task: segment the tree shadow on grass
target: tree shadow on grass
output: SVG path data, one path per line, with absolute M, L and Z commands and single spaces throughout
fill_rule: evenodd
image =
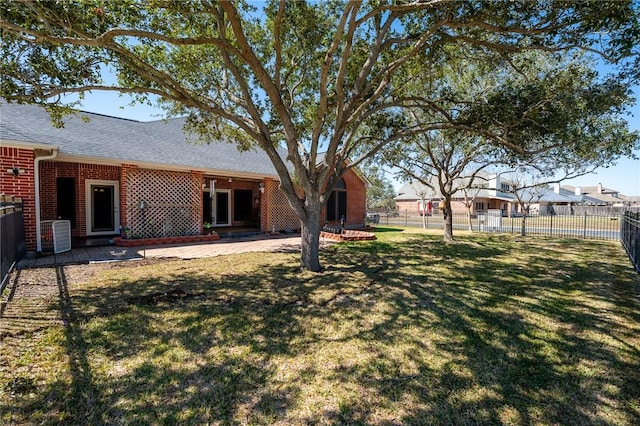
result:
M 562 422 L 572 419 L 577 423 L 606 422 L 609 416 L 635 423 L 639 417 L 638 409 L 634 407 L 639 395 L 639 357 L 637 336 L 639 287 L 636 277 L 618 275 L 623 268 L 596 260 L 602 256 L 595 256 L 586 273 L 584 265 L 569 262 L 558 252 L 551 251 L 515 268 L 502 266 L 502 262 L 490 253 L 480 262 L 466 262 L 462 274 L 472 285 L 461 284 L 449 281 L 446 285 L 413 285 L 409 287 L 425 309 L 419 312 L 433 314 L 423 326 L 453 331 L 464 344 L 442 346 L 446 354 L 464 354 L 463 368 L 488 389 L 501 389 L 495 404 L 507 409 L 489 409 L 493 417 L 478 411 L 484 405 L 474 402 L 471 407 L 460 404 L 452 405 L 443 414 L 442 407 L 423 410 L 405 419 L 410 423 L 450 418 L 463 423 L 472 420 L 529 423 L 530 413 L 544 407 L 543 420 Z M 402 313 L 416 308 L 408 297 L 396 301 Z M 441 401 L 447 395 L 434 395 L 430 400 Z M 581 243 L 578 249 L 582 251 L 591 245 Z M 447 388 L 436 384 L 431 389 Z M 575 295 L 577 285 L 582 295 Z M 607 304 L 598 310 L 598 303 Z
M 411 399 L 418 396 L 426 407 L 402 416 L 402 423 L 415 424 L 451 423 L 501 423 L 524 424 L 539 422 L 584 424 L 601 423 L 635 424 L 640 418 L 636 402 L 640 396 L 640 355 L 634 330 L 638 331 L 638 280 L 614 276 L 621 270 L 607 262 L 591 262 L 589 272 L 592 281 L 577 282 L 583 265 L 570 263 L 556 252 L 550 252 L 516 268 L 503 266 L 499 256 L 519 248 L 517 244 L 503 249 L 486 248 L 477 252 L 474 245 L 458 245 L 433 250 L 433 255 L 439 258 L 458 252 L 450 258 L 467 260 L 461 272 L 454 267 L 449 276 L 467 278 L 461 282 L 449 280 L 441 282 L 436 275 L 417 283 L 414 276 L 404 274 L 407 293 L 395 293 L 387 287 L 384 292 L 396 309 L 390 321 L 379 325 L 359 337 L 369 341 L 390 341 L 398 346 L 397 333 L 398 328 L 438 329 L 439 333 L 451 337 L 443 342 L 416 340 L 407 355 L 417 367 L 409 374 L 371 374 L 378 369 L 381 361 L 377 358 L 338 373 L 335 378 L 350 382 L 354 380 L 385 396 L 384 400 Z M 357 401 L 351 407 L 334 412 L 335 417 L 345 412 L 361 414 L 372 410 L 365 402 Z M 400 372 L 407 361 L 388 357 L 383 350 L 378 357 L 393 363 L 391 370 Z M 538 279 L 543 270 L 548 277 L 556 275 L 554 280 Z M 438 357 L 450 360 L 437 369 Z M 403 263 L 411 263 L 411 258 L 399 253 Z M 575 297 L 576 284 L 582 289 L 582 297 Z M 598 302 L 606 303 L 607 307 L 596 309 Z M 387 284 L 401 280 L 387 280 Z
M 38 387 L 34 385 L 22 392 L 17 392 L 15 404 L 9 410 L 17 416 L 26 414 L 26 418 L 31 422 L 82 424 L 92 423 L 95 419 L 92 415 L 91 404 L 100 398 L 98 389 L 93 381 L 90 363 L 87 356 L 88 346 L 75 312 L 69 292 L 67 278 L 63 267 L 55 267 L 55 274 L 58 293 L 57 309 L 60 313 L 60 318 L 63 329 L 65 350 L 67 366 L 59 366 L 65 370 L 56 372 L 62 377 L 36 398 L 30 398 Z M 36 334 L 42 330 L 32 330 Z M 70 418 L 68 413 L 74 413 Z
M 409 239 L 402 243 L 384 242 L 338 245 L 323 253 L 324 274 L 297 273 L 295 256 L 281 257 L 242 272 L 207 272 L 203 263 L 176 262 L 172 272 L 161 274 L 151 268 L 141 276 L 118 278 L 104 285 L 66 289 L 64 269 L 59 268 L 59 280 L 70 375 L 51 382 L 31 399 L 18 399 L 16 414 L 40 410 L 42 423 L 174 423 L 427 424 L 511 423 L 632 424 L 640 419 L 637 406 L 640 386 L 637 332 L 639 307 L 637 281 L 621 276 L 619 266 L 595 261 L 589 264 L 592 279 L 581 273 L 583 265 L 561 252 L 539 248 L 516 268 L 507 258 L 522 249 L 519 241 L 487 238 L 446 245 L 430 237 Z
M 281 302 L 273 303 L 268 298 L 256 299 L 242 293 L 252 294 L 251 284 L 257 276 L 225 277 L 225 282 L 232 278 L 234 295 L 209 288 L 222 283 L 210 282 L 201 288 L 201 276 L 188 274 L 163 280 L 154 279 L 130 281 L 85 292 L 80 290 L 70 297 L 63 266 L 57 269 L 68 369 L 34 397 L 33 387 L 28 388 L 31 394 L 18 398 L 12 410 L 15 416 L 46 424 L 115 424 L 128 423 L 153 424 L 200 423 L 216 421 L 228 422 L 241 414 L 254 421 L 267 423 L 296 397 L 296 385 L 290 384 L 271 391 L 264 390 L 271 372 L 264 354 L 274 355 L 288 351 L 286 343 L 296 331 Z M 169 312 L 172 323 L 158 323 Z M 95 354 L 105 358 L 106 364 L 96 360 Z M 78 306 L 84 307 L 83 314 L 78 313 Z M 229 350 L 214 350 L 221 347 Z

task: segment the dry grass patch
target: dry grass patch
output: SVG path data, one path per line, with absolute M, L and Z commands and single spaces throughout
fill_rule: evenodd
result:
M 457 245 L 442 245 L 439 235 L 384 230 L 374 242 L 339 244 L 322 252 L 323 274 L 299 273 L 295 254 L 256 253 L 187 261 L 140 262 L 63 267 L 54 272 L 57 300 L 46 307 L 46 317 L 58 316 L 44 327 L 15 329 L 4 334 L 0 343 L 0 422 L 59 424 L 479 424 L 638 424 L 640 417 L 640 284 L 619 244 L 609 242 L 520 238 L 501 235 L 463 235 Z

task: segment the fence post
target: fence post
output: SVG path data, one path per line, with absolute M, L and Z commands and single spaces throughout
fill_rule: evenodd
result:
M 405 209 L 405 227 L 408 227 L 408 209 Z
M 551 218 L 550 221 L 550 236 L 553 236 L 553 220 L 554 216 L 552 215 L 549 217 Z
M 583 233 L 583 239 L 586 239 L 587 221 L 587 213 L 585 210 L 584 214 L 584 218 Z

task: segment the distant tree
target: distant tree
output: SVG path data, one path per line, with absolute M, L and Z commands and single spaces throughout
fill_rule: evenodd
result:
M 513 194 L 522 216 L 521 225 L 521 236 L 526 236 L 526 225 L 527 217 L 530 213 L 531 205 L 539 202 L 546 193 L 549 192 L 549 186 L 545 181 L 544 176 L 537 171 L 534 167 L 521 166 L 512 171 L 504 174 L 510 186 L 508 190 L 504 191 Z
M 443 126 L 405 125 L 403 110 L 413 105 L 404 88 L 419 75 L 437 76 L 449 59 L 448 50 L 465 46 L 472 55 L 490 52 L 505 58 L 526 49 L 553 52 L 581 49 L 595 52 L 616 65 L 636 54 L 640 30 L 635 2 L 520 2 L 392 1 L 266 1 L 256 8 L 251 2 L 203 0 L 173 1 L 104 0 L 96 1 L 3 1 L 0 25 L 2 33 L 1 94 L 6 100 L 43 104 L 57 119 L 67 110 L 58 108 L 63 94 L 102 90 L 133 94 L 137 102 L 157 101 L 171 115 L 188 115 L 187 128 L 205 140 L 226 140 L 244 149 L 255 146 L 265 151 L 278 173 L 281 190 L 300 219 L 302 231 L 301 269 L 321 271 L 319 256 L 320 217 L 322 209 L 340 178 L 350 169 L 380 150 L 385 144 Z M 502 103 L 486 102 L 458 126 L 471 127 L 481 133 L 484 126 L 493 129 L 507 102 L 517 101 L 504 92 L 492 99 Z M 447 109 L 451 101 L 430 87 L 423 87 L 422 93 L 434 95 L 429 100 L 430 109 Z M 113 83 L 103 81 L 102 75 L 106 68 L 116 76 Z M 494 138 L 502 144 L 520 144 L 519 138 Z M 284 146 L 288 152 L 282 156 L 279 147 Z M 623 77 L 635 78 L 633 70 Z
M 387 176 L 383 168 L 375 164 L 366 164 L 361 168 L 369 184 L 367 188 L 367 209 L 391 209 L 395 208 L 395 191 L 393 185 Z
M 435 191 L 433 186 L 428 178 L 414 179 L 416 180 L 411 179 L 409 185 L 414 194 L 418 197 L 419 203 L 418 210 L 421 217 L 423 229 L 427 229 L 427 223 L 426 219 L 427 215 L 427 209 L 428 203 L 434 199 L 435 195 Z M 409 175 L 406 174 L 402 174 L 405 178 Z M 430 182 L 427 184 L 424 182 Z
M 400 144 L 394 145 L 395 151 L 391 152 L 390 147 L 385 150 L 387 160 L 397 168 L 408 178 L 416 180 L 424 190 L 424 194 L 432 197 L 436 194 L 443 198 L 438 207 L 442 211 L 444 222 L 444 240 L 448 242 L 453 241 L 453 215 L 451 203 L 457 192 L 473 187 L 477 176 L 482 170 L 493 163 L 486 155 L 494 149 L 483 138 L 454 131 L 433 131 L 414 138 L 412 144 Z M 423 207 L 426 202 L 423 198 Z
M 462 188 L 461 191 L 463 195 L 462 201 L 466 209 L 467 213 L 467 223 L 469 231 L 473 231 L 472 213 L 475 200 L 482 188 L 482 185 L 487 181 L 484 177 L 476 175 L 474 181 L 468 186 Z

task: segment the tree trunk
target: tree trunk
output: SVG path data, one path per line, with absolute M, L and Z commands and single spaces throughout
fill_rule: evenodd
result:
M 445 199 L 444 203 L 445 203 L 443 211 L 444 221 L 444 238 L 445 242 L 454 242 L 453 236 L 452 215 L 452 211 L 450 199 Z
M 472 214 L 472 207 L 471 205 L 467 205 L 467 211 L 468 229 L 469 231 L 473 231 Z
M 320 272 L 322 269 L 319 260 L 320 217 L 321 207 L 318 201 L 316 205 L 308 208 L 307 213 L 306 221 L 302 221 L 301 232 L 301 252 L 300 267 L 302 270 L 306 270 L 314 272 Z
M 526 236 L 526 220 L 528 209 L 523 207 L 521 208 L 522 212 L 521 232 L 521 236 Z
M 423 229 L 425 229 L 427 228 L 426 223 L 426 202 L 423 198 L 422 203 L 422 221 Z

